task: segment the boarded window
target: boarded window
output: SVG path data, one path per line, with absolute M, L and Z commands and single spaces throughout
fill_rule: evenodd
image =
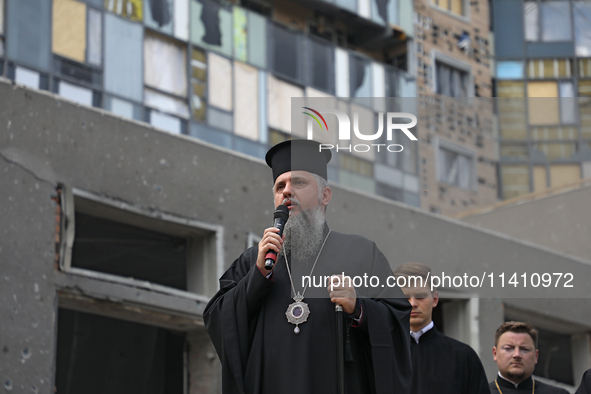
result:
M 191 41 L 200 46 L 209 49 L 231 56 L 232 54 L 232 41 L 233 31 L 232 12 L 230 8 L 222 6 L 217 2 L 210 0 L 191 0 Z
M 183 394 L 183 359 L 185 340 L 185 334 L 142 324 L 60 308 L 57 317 L 57 362 L 55 383 L 57 392 L 68 394 L 87 392 L 96 392 L 116 394 L 133 393 L 169 394 Z
M 534 148 L 543 153 L 547 160 L 571 159 L 576 152 L 575 143 L 534 143 Z
M 164 33 L 171 35 L 173 34 L 173 0 L 144 0 L 144 21 L 145 25 L 151 28 L 159 30 Z
M 199 120 L 205 120 L 205 113 L 207 105 L 206 103 L 207 63 L 206 53 L 193 47 L 192 51 L 191 66 L 191 82 L 192 88 L 191 105 L 193 118 Z
M 269 66 L 277 73 L 293 80 L 298 81 L 302 80 L 301 59 L 302 50 L 301 45 L 301 36 L 297 34 L 277 25 L 270 25 L 271 34 L 269 36 L 269 41 L 271 57 Z
M 111 12 L 134 21 L 143 21 L 143 0 L 104 0 L 104 6 L 107 11 Z
M 105 89 L 110 92 L 136 101 L 141 102 L 142 98 L 143 82 L 140 70 L 143 68 L 142 53 L 143 42 L 142 37 L 143 29 L 140 25 L 123 20 L 112 15 L 105 14 L 105 63 L 104 67 Z
M 146 85 L 171 94 L 182 97 L 187 97 L 186 47 L 185 46 L 168 39 L 150 34 L 146 34 L 144 38 L 144 79 Z
M 77 61 L 83 63 L 85 62 L 86 46 L 86 23 L 87 19 L 86 12 L 86 4 L 71 0 L 53 0 L 53 41 L 52 48 L 54 53 Z
M 258 117 L 259 113 L 258 92 L 258 69 L 237 62 L 234 62 L 234 73 L 236 100 L 234 122 L 234 128 L 235 134 L 256 141 L 259 137 L 258 133 L 259 131 Z
M 549 78 L 551 79 L 568 77 L 566 78 L 572 77 L 573 65 L 571 59 L 537 59 L 535 60 L 528 60 L 526 69 L 528 78 L 533 79 L 545 79 Z
M 528 193 L 530 192 L 528 169 L 527 165 L 501 165 L 501 178 L 503 190 L 503 199 L 507 199 Z
M 464 0 L 432 0 L 434 4 L 435 4 L 440 7 L 459 15 L 464 15 L 464 3 L 463 5 Z
M 291 97 L 304 97 L 304 91 L 300 88 L 296 86 L 280 80 L 270 75 L 268 75 L 267 81 L 268 103 L 273 103 L 273 110 L 268 112 L 268 124 L 271 128 L 288 133 L 291 131 Z
M 533 166 L 533 191 L 536 192 L 541 191 L 547 188 L 547 172 L 545 166 Z
M 548 81 L 549 82 L 529 82 L 527 85 L 529 123 L 532 125 L 552 125 L 559 124 L 559 112 L 558 87 L 557 83 Z
M 232 76 L 232 64 L 230 60 L 211 53 L 208 56 L 208 79 L 209 105 L 215 106 L 226 111 L 233 111 L 233 102 L 232 89 L 233 85 Z
M 11 16 L 6 19 L 7 23 L 6 30 L 6 36 L 7 56 L 18 63 L 44 71 L 48 71 L 50 67 L 51 35 L 51 2 L 44 0 L 33 0 L 25 1 L 17 0 L 7 1 L 7 15 Z

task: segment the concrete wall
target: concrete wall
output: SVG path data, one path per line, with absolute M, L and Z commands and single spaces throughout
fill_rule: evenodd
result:
M 244 249 L 249 233 L 259 234 L 272 222 L 271 173 L 263 162 L 205 144 L 190 138 L 158 131 L 144 124 L 124 120 L 99 110 L 81 107 L 45 92 L 36 92 L 0 81 L 0 202 L 0 221 L 3 225 L 0 252 L 2 271 L 0 291 L 0 378 L 17 391 L 53 392 L 56 338 L 56 310 L 60 306 L 186 331 L 192 346 L 189 365 L 193 380 L 207 377 L 209 384 L 191 384 L 190 393 L 219 392 L 219 367 L 211 345 L 204 340 L 201 315 L 206 299 L 192 299 L 174 294 L 61 272 L 56 269 L 56 204 L 52 199 L 59 183 L 135 208 L 153 218 L 168 216 L 218 227 L 221 247 L 218 253 L 226 266 Z M 420 261 L 450 273 L 515 271 L 515 267 L 548 270 L 558 267 L 574 272 L 578 291 L 590 295 L 589 286 L 583 281 L 591 275 L 591 267 L 578 260 L 464 223 L 440 217 L 387 200 L 335 186 L 327 222 L 337 231 L 361 234 L 376 241 L 394 267 L 407 261 Z M 490 354 L 493 332 L 503 320 L 503 299 L 517 295 L 505 289 L 480 300 L 477 314 L 476 345 L 491 378 L 496 372 Z M 541 304 L 541 299 L 526 307 L 543 316 L 555 316 L 566 325 L 574 323 L 591 329 L 591 317 L 584 313 L 587 298 L 557 299 Z M 479 293 L 461 291 L 461 297 L 478 297 Z
M 590 241 L 591 227 L 591 186 L 587 186 L 524 203 L 499 208 L 489 212 L 479 213 L 463 218 L 464 222 L 503 233 L 547 247 L 551 248 L 564 253 L 591 261 L 591 245 Z

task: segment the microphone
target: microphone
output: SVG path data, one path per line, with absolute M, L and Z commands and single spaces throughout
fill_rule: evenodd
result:
M 274 213 L 274 222 L 273 227 L 280 229 L 278 234 L 281 238 L 282 236 L 285 224 L 289 217 L 289 209 L 284 205 L 279 205 L 276 209 Z M 277 257 L 277 253 L 271 250 L 266 254 L 265 259 L 265 269 L 272 270 Z

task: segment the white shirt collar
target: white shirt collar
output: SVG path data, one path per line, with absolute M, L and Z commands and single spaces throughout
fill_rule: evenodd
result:
M 499 376 L 500 377 L 506 381 L 514 385 L 516 389 L 518 388 L 519 384 L 517 384 L 508 379 L 503 376 L 502 375 L 499 370 L 498 374 Z
M 417 332 L 415 332 L 411 331 L 410 334 L 418 345 L 419 341 L 419 338 L 428 331 L 434 327 L 434 324 L 432 320 L 428 325 L 422 328 L 422 329 Z

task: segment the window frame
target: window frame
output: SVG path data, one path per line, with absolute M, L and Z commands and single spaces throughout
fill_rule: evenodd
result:
M 432 78 L 431 88 L 434 93 L 440 95 L 437 91 L 437 62 L 443 63 L 449 67 L 454 68 L 467 74 L 467 86 L 466 97 L 454 97 L 463 99 L 467 98 L 471 98 L 475 96 L 474 77 L 472 71 L 472 67 L 469 63 L 463 62 L 455 58 L 434 49 L 431 54 L 432 74 Z M 452 96 L 443 96 L 447 98 Z
M 455 144 L 437 137 L 436 137 L 434 142 L 435 152 L 435 161 L 437 164 L 437 182 L 461 189 L 473 192 L 477 192 L 478 185 L 477 182 L 477 154 L 472 150 Z M 463 187 L 455 183 L 450 183 L 443 179 L 443 170 L 440 165 L 440 157 L 442 149 L 452 152 L 459 156 L 466 156 L 470 161 L 470 184 L 468 188 Z

